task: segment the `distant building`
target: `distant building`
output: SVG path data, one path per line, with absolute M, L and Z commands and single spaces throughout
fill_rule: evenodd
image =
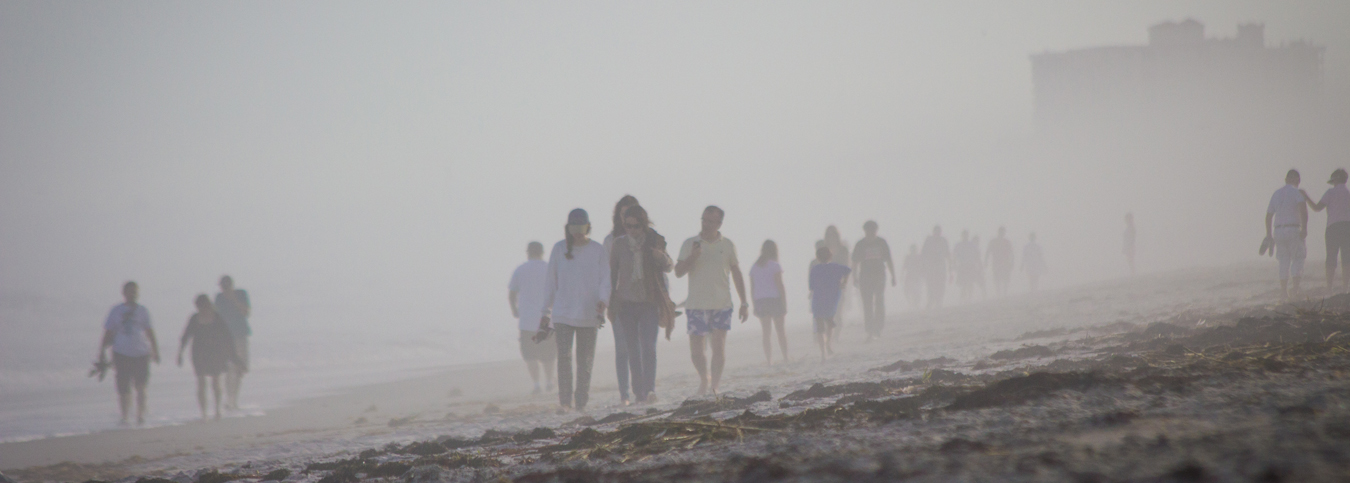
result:
M 1179 22 L 1166 22 L 1150 27 L 1148 45 L 1108 46 L 1031 55 L 1036 122 L 1043 129 L 1111 129 L 1123 126 L 1150 126 L 1161 129 L 1183 126 L 1221 129 L 1232 124 L 1259 125 L 1285 122 L 1315 112 L 1320 97 L 1324 48 L 1300 42 L 1267 47 L 1262 23 L 1239 25 L 1236 38 L 1205 38 L 1205 26 L 1192 18 Z

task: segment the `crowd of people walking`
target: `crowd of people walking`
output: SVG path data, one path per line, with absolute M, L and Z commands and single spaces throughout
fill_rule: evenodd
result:
M 582 410 L 588 404 L 598 333 L 608 321 L 615 339 L 615 365 L 621 405 L 655 402 L 656 345 L 662 330 L 669 341 L 678 315 L 685 315 L 691 362 L 700 379 L 698 394 L 718 393 L 726 359 L 726 340 L 734 320 L 744 324 L 752 314 L 760 321 L 765 362 L 773 365 L 775 344 L 781 361 L 790 361 L 785 322 L 788 298 L 777 242 L 766 239 L 748 273 L 748 292 L 734 242 L 720 233 L 727 214 L 719 206 L 708 206 L 701 212 L 699 233 L 684 240 L 674 258 L 669 254 L 665 237 L 655 230 L 646 210 L 629 194 L 618 201 L 613 210 L 612 227 L 601 243 L 593 240 L 590 214 L 580 207 L 568 213 L 563 239 L 554 244 L 545 262 L 541 242 L 529 242 L 526 261 L 514 270 L 507 290 L 511 311 L 518 321 L 520 351 L 533 381 L 535 394 L 553 390 L 555 365 L 559 405 L 565 410 Z M 827 227 L 806 272 L 814 333 L 822 362 L 831 356 L 842 325 L 842 315 L 851 305 L 849 294 L 855 286 L 861 306 L 867 342 L 880 338 L 886 319 L 885 287 L 898 285 L 899 279 L 889 244 L 873 220 L 862 224 L 864 236 L 851 248 L 834 225 Z M 928 310 L 942 307 L 947 284 L 957 284 L 963 301 L 973 300 L 977 287 L 981 297 L 988 297 L 984 274 L 992 267 L 995 293 L 1005 297 L 1014 267 L 1014 249 L 1003 227 L 984 249 L 978 236 L 963 232 L 961 241 L 950 247 L 937 225 L 922 246 L 913 245 L 900 268 L 907 300 L 916 310 L 925 291 Z M 1034 291 L 1047 266 L 1033 232 L 1022 252 L 1022 267 Z M 678 305 L 670 297 L 670 276 L 688 279 L 688 297 Z

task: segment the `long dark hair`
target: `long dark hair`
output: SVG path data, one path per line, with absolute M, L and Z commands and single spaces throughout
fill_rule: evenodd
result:
M 761 249 L 761 253 L 754 265 L 763 266 L 768 261 L 778 261 L 778 248 L 775 242 L 768 238 L 763 244 Z
M 634 217 L 638 219 L 638 223 L 645 228 L 650 227 L 651 222 L 645 209 L 639 205 L 635 204 L 627 208 L 623 214 L 623 218 L 630 217 Z
M 640 206 L 638 201 L 633 195 L 625 195 L 615 205 L 613 216 L 613 225 L 611 234 L 615 239 L 623 234 L 623 223 L 622 219 L 624 210 L 631 206 Z
M 571 232 L 568 228 L 571 225 L 565 225 L 564 228 L 566 243 L 567 248 L 565 254 L 566 259 L 570 260 L 573 259 L 572 248 L 573 250 L 574 242 Z M 589 223 L 586 225 L 587 229 L 587 235 L 590 231 L 591 226 Z

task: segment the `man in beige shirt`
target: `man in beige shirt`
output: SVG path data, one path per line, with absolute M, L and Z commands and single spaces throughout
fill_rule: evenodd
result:
M 748 319 L 749 309 L 742 273 L 739 267 L 734 244 L 719 232 L 725 214 L 718 206 L 708 206 L 702 213 L 702 229 L 699 235 L 688 239 L 682 244 L 675 270 L 676 278 L 689 274 L 689 294 L 685 303 L 692 361 L 700 376 L 699 395 L 717 392 L 725 360 L 726 336 L 731 327 L 730 321 L 734 306 L 730 294 L 730 282 L 734 282 L 740 301 L 739 319 L 742 324 Z M 710 339 L 712 349 L 711 376 L 704 353 Z

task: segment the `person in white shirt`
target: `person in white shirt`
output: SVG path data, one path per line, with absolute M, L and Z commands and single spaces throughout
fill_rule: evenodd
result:
M 1347 172 L 1343 169 L 1335 169 L 1327 183 L 1334 185 L 1315 204 L 1305 191 L 1300 190 L 1310 208 L 1318 212 L 1326 209 L 1328 213 L 1325 235 L 1326 256 L 1326 273 L 1327 287 L 1332 289 L 1338 257 L 1342 267 L 1342 287 L 1350 287 L 1350 191 L 1346 188 Z
M 1285 186 L 1275 191 L 1270 200 L 1265 218 L 1266 238 L 1273 240 L 1279 265 L 1282 298 L 1286 300 L 1290 297 L 1290 279 L 1292 278 L 1292 294 L 1298 294 L 1306 254 L 1307 214 L 1306 196 L 1297 189 L 1301 179 L 1298 170 L 1292 169 L 1287 172 Z
M 547 391 L 553 391 L 554 375 L 554 363 L 557 358 L 556 343 L 551 334 L 546 334 L 539 343 L 533 340 L 539 329 L 547 283 L 548 263 L 542 260 L 544 246 L 538 242 L 530 242 L 527 246 L 527 260 L 515 269 L 509 283 L 509 298 L 511 313 L 518 321 L 520 351 L 534 384 L 533 393 L 537 395 L 543 392 L 540 386 L 540 370 L 542 365 Z
M 121 425 L 127 425 L 133 386 L 136 394 L 137 412 L 137 425 L 143 424 L 147 406 L 147 388 L 150 362 L 159 363 L 160 359 L 157 342 L 148 311 L 144 306 L 137 304 L 139 289 L 135 281 L 129 281 L 124 284 L 122 291 L 126 303 L 114 305 L 106 319 L 97 357 L 100 364 L 107 360 L 106 349 L 112 348 L 116 386 L 121 414 Z
M 580 208 L 570 211 L 565 229 L 565 240 L 555 243 L 549 258 L 543 312 L 540 323 L 541 334 L 536 334 L 535 341 L 543 340 L 541 336 L 550 332 L 551 323 L 556 326 L 557 368 L 559 402 L 563 409 L 584 410 L 589 398 L 589 389 L 598 329 L 602 327 L 611 290 L 609 260 L 601 243 L 590 240 L 591 226 L 587 212 Z M 576 380 L 573 386 L 573 347 L 575 343 Z
M 699 395 L 705 394 L 710 390 L 716 394 L 725 361 L 725 345 L 727 333 L 731 327 L 730 321 L 734 307 L 730 294 L 729 274 L 734 284 L 741 302 L 739 313 L 740 322 L 744 323 L 749 318 L 749 307 L 742 275 L 733 242 L 720 234 L 725 212 L 717 206 L 707 206 L 701 217 L 702 231 L 683 242 L 675 269 L 676 278 L 689 274 L 688 298 L 685 303 L 692 362 L 700 376 Z M 708 366 L 704 351 L 709 344 L 712 349 L 711 367 Z
M 765 240 L 759 257 L 749 271 L 754 314 L 761 322 L 763 333 L 762 342 L 767 364 L 772 365 L 772 337 L 775 327 L 783 361 L 789 361 L 785 329 L 786 299 L 781 266 L 778 260 L 778 249 L 774 240 Z

